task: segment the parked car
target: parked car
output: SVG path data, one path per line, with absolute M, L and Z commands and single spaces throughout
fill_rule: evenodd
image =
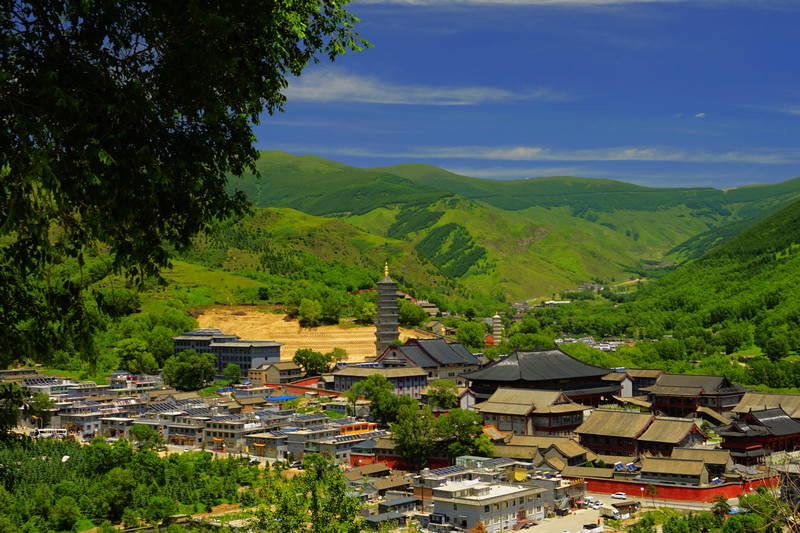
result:
M 623 499 L 621 500 L 627 499 L 627 494 L 624 492 L 617 492 L 613 494 L 612 493 L 611 498 L 618 499 Z
M 600 509 L 600 508 L 602 505 L 602 503 L 598 501 L 595 501 L 595 502 L 591 504 L 591 508 L 595 510 Z
M 289 468 L 293 468 L 302 469 L 303 466 L 302 461 L 293 461 L 289 464 Z

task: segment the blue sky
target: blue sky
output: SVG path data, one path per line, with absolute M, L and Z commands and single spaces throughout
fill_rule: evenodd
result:
M 800 175 L 800 2 L 776 0 L 657 1 L 641 0 L 468 0 L 445 2 L 438 0 L 356 0 L 348 9 L 362 19 L 357 31 L 374 45 L 372 49 L 309 67 L 300 78 L 290 80 L 286 112 L 267 118 L 256 129 L 258 148 L 316 155 L 362 168 L 405 163 L 428 163 L 468 176 L 508 179 L 561 175 L 616 179 L 648 186 L 671 187 L 695 186 L 725 188 L 758 183 L 775 183 Z

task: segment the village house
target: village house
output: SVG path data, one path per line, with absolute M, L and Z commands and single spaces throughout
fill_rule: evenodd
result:
M 689 460 L 702 461 L 705 465 L 709 475 L 712 478 L 716 477 L 720 478 L 732 470 L 734 464 L 729 450 L 717 449 L 712 450 L 699 448 L 678 448 L 673 451 L 671 458 L 676 459 L 684 459 Z
M 248 379 L 255 385 L 277 384 L 284 384 L 299 380 L 303 377 L 302 369 L 295 363 L 291 361 L 283 361 L 281 362 L 273 362 L 261 364 L 256 368 L 251 368 L 248 375 Z
M 663 370 L 653 369 L 626 369 L 625 372 L 632 380 L 632 390 L 631 395 L 634 397 L 640 396 L 645 394 L 642 389 L 650 387 L 656 384 L 657 380 L 664 374 Z
M 515 448 L 529 447 L 537 447 L 539 456 L 544 460 L 556 459 L 567 466 L 582 466 L 594 460 L 595 455 L 590 451 L 571 438 L 550 436 L 533 436 L 513 435 L 506 446 L 496 446 L 496 455 L 502 457 L 504 453 L 511 453 Z

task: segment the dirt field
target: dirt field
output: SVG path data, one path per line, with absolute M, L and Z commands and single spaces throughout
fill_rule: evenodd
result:
M 291 360 L 297 349 L 308 348 L 318 352 L 327 353 L 337 347 L 346 349 L 349 357 L 348 362 L 364 361 L 368 357 L 375 357 L 375 326 L 357 326 L 348 322 L 337 326 L 322 326 L 314 328 L 302 328 L 296 319 L 289 319 L 286 315 L 268 313 L 251 307 L 241 306 L 221 306 L 205 309 L 197 319 L 201 328 L 217 328 L 226 333 L 236 334 L 244 340 L 273 340 L 284 344 L 281 348 L 281 360 Z M 407 338 L 416 336 L 413 330 L 400 329 L 400 340 L 404 342 Z

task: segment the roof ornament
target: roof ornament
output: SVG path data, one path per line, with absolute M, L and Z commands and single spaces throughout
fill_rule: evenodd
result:
M 384 275 L 388 277 L 389 275 L 388 266 L 388 262 L 385 262 Z

